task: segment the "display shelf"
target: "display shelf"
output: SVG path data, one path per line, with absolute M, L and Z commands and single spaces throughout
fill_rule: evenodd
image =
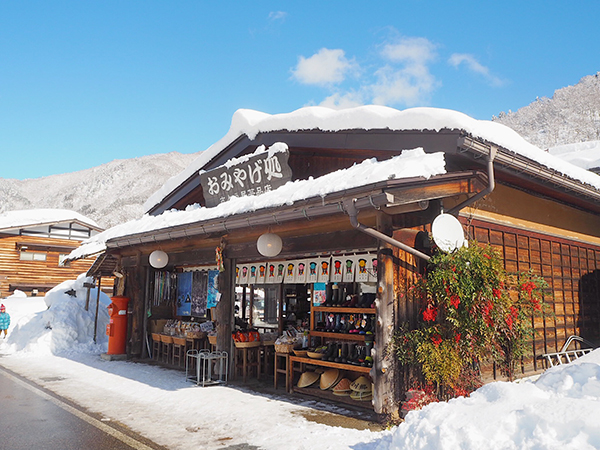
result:
M 347 307 L 325 306 L 313 306 L 312 309 L 313 312 L 322 312 L 343 313 L 366 314 L 376 314 L 375 308 L 355 308 Z
M 310 331 L 310 336 L 334 339 L 340 340 L 365 341 L 365 334 L 351 333 L 341 333 L 318 331 Z
M 331 390 L 322 390 L 319 388 L 313 388 L 311 387 L 299 388 L 295 386 L 292 389 L 293 392 L 299 393 L 304 395 L 308 395 L 328 400 L 339 403 L 343 403 L 349 405 L 359 408 L 367 409 L 373 411 L 373 406 L 372 401 L 359 401 L 351 399 L 349 396 L 335 396 Z
M 359 366 L 350 364 L 346 364 L 333 362 L 325 360 L 296 356 L 290 356 L 290 362 L 291 366 L 295 361 L 302 364 L 308 364 L 326 367 L 332 368 L 336 368 L 342 370 L 358 372 L 365 373 L 369 373 L 371 369 L 370 367 Z

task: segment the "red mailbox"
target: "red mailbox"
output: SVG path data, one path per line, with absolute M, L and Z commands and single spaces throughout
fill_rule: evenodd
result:
M 107 307 L 110 318 L 109 325 L 108 323 L 106 333 L 109 337 L 108 350 L 107 354 L 111 355 L 122 354 L 126 354 L 127 321 L 127 309 L 129 298 L 121 296 L 111 297 L 112 303 Z

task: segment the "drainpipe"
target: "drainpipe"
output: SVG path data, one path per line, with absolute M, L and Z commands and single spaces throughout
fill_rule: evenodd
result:
M 357 218 L 358 212 L 355 206 L 355 199 L 348 201 L 344 201 L 343 203 L 345 211 L 348 213 L 352 226 L 364 233 L 382 241 L 386 242 L 411 254 L 427 261 L 430 260 L 430 256 L 423 253 L 401 242 L 396 240 L 391 237 L 372 228 L 367 227 L 364 225 L 359 223 Z
M 482 198 L 493 191 L 495 187 L 494 167 L 493 164 L 497 151 L 497 147 L 491 146 L 488 155 L 486 156 L 487 164 L 488 182 L 488 186 L 484 189 L 472 197 L 469 198 L 463 202 L 447 211 L 447 213 L 452 215 L 457 214 L 460 210 Z

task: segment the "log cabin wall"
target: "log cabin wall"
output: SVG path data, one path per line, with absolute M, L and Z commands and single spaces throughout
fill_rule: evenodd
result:
M 47 291 L 65 280 L 76 279 L 79 274 L 87 272 L 95 259 L 89 258 L 74 261 L 65 266 L 59 266 L 59 258 L 61 254 L 67 254 L 79 245 L 79 241 L 63 239 L 13 235 L 0 235 L 0 297 L 10 296 L 17 289 L 31 295 L 33 289 L 37 289 L 40 296 Z M 19 246 L 28 246 L 32 249 L 38 248 L 41 250 L 31 250 L 37 254 L 45 254 L 45 260 L 22 260 Z M 49 250 L 42 250 L 46 246 Z

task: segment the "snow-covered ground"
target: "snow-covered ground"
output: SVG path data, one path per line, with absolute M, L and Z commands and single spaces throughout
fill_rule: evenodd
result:
M 330 426 L 307 420 L 314 402 L 294 403 L 283 395 L 258 394 L 235 386 L 198 387 L 186 381 L 183 372 L 127 361 L 104 361 L 99 356 L 106 348 L 105 325 L 109 315 L 105 312 L 108 299 L 103 296 L 98 331 L 98 344 L 92 344 L 94 308 L 84 311 L 85 295 L 81 287 L 83 279 L 64 283 L 43 298 L 11 298 L 3 300 L 12 319 L 8 338 L 0 341 L 0 365 L 20 374 L 110 420 L 116 420 L 163 446 L 174 449 L 217 449 L 244 443 L 263 449 L 350 449 L 360 450 L 415 449 L 600 449 L 600 428 L 597 421 L 600 416 L 600 349 L 570 364 L 549 370 L 534 382 L 507 383 L 501 382 L 488 384 L 468 398 L 455 399 L 447 403 L 429 405 L 420 411 L 409 413 L 406 422 L 389 430 L 379 432 Z M 63 293 L 71 288 L 76 290 L 76 297 Z

